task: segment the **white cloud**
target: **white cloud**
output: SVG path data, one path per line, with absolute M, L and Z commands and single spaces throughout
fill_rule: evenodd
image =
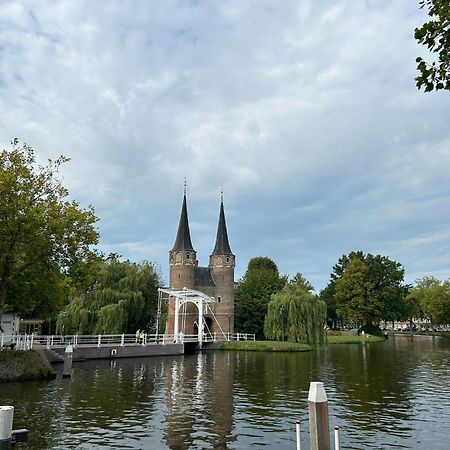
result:
M 270 253 L 284 272 L 311 274 L 317 289 L 325 283 L 333 263 L 343 252 L 363 248 L 376 253 L 386 249 L 416 274 L 440 271 L 449 259 L 433 260 L 442 243 L 432 240 L 420 246 L 413 244 L 423 236 L 437 235 L 447 228 L 449 186 L 449 106 L 446 94 L 423 94 L 414 88 L 415 56 L 421 53 L 411 34 L 424 17 L 415 3 L 408 0 L 371 2 L 287 1 L 192 3 L 172 0 L 163 2 L 32 2 L 3 2 L 0 6 L 0 139 L 4 146 L 16 135 L 36 148 L 40 161 L 65 153 L 73 158 L 63 174 L 73 196 L 86 204 L 93 203 L 101 219 L 102 247 L 135 259 L 159 260 L 164 270 L 177 227 L 183 178 L 189 179 L 189 203 L 193 241 L 204 264 L 215 239 L 219 187 L 224 184 L 231 245 L 238 257 L 238 276 L 244 272 L 248 257 Z

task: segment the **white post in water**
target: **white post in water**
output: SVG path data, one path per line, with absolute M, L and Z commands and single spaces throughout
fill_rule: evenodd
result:
M 322 382 L 311 382 L 308 399 L 309 403 L 309 416 L 310 428 L 311 450 L 330 450 L 329 424 L 328 411 L 328 405 L 326 393 Z
M 339 426 L 335 426 L 334 428 L 335 446 L 335 450 L 340 450 L 339 432 Z
M 0 406 L 0 450 L 7 449 L 11 449 L 11 439 L 13 420 L 14 410 L 14 406 Z
M 300 421 L 296 421 L 296 450 L 301 450 L 301 444 L 300 427 Z
M 64 357 L 63 377 L 70 377 L 72 373 L 72 366 L 73 348 L 70 344 L 66 346 Z

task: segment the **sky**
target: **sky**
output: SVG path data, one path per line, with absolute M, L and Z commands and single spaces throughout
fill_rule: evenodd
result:
M 150 260 L 156 264 L 167 282 L 168 253 L 174 244 L 186 176 L 191 238 L 201 266 L 206 266 L 214 246 L 222 186 L 224 191 L 224 202 L 230 245 L 237 258 L 236 280 L 244 274 L 250 257 L 271 256 L 283 274 L 301 273 L 319 290 L 325 286 L 337 258 L 354 250 L 384 255 L 404 265 L 407 283 L 429 274 L 446 280 L 450 275 L 450 92 L 425 93 L 415 88 L 416 57 L 429 55 L 413 38 L 414 29 L 428 18 L 415 0 L 322 0 L 122 1 L 0 1 L 0 148 L 9 148 L 14 136 L 33 147 L 41 164 L 62 154 L 72 158 L 61 174 L 71 197 L 85 207 L 92 203 L 99 218 L 100 250 L 106 253 L 115 252 L 134 261 Z

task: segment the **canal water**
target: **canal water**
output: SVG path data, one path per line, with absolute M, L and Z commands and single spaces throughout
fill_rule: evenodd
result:
M 26 382 L 0 385 L 0 404 L 15 406 L 14 428 L 27 428 L 30 432 L 28 443 L 19 445 L 17 449 L 236 449 L 295 449 L 295 420 L 302 420 L 302 447 L 308 450 L 307 398 L 310 381 L 324 381 L 329 400 L 330 426 L 339 425 L 341 429 L 341 448 L 346 449 L 418 449 L 437 450 L 450 448 L 450 338 L 403 337 L 390 338 L 386 343 L 362 345 L 334 345 L 314 352 L 302 353 L 271 353 L 206 351 L 193 355 L 110 361 L 91 361 L 74 364 L 72 379 L 58 379 L 48 382 Z

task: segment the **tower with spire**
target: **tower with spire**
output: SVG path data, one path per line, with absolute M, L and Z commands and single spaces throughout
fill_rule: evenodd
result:
M 225 217 L 223 201 L 223 193 L 222 191 L 218 225 L 215 245 L 209 261 L 209 269 L 216 286 L 215 293 L 216 304 L 215 305 L 215 316 L 222 329 L 232 333 L 234 330 L 234 279 L 235 257 L 232 252 L 229 243 Z
M 173 248 L 169 253 L 170 289 L 180 289 L 184 287 L 197 290 L 215 298 L 214 311 L 215 320 L 206 314 L 205 320 L 210 333 L 234 333 L 234 277 L 235 257 L 231 250 L 228 238 L 223 201 L 223 191 L 221 195 L 220 207 L 215 246 L 209 258 L 209 267 L 202 267 L 198 265 L 197 254 L 192 244 L 190 233 L 187 208 L 186 189 L 185 185 L 183 199 L 177 234 Z M 188 334 L 196 334 L 198 331 L 196 327 L 198 314 L 195 305 L 188 304 L 183 314 L 183 333 Z M 166 332 L 172 335 L 174 327 L 174 305 L 169 301 L 167 325 Z

